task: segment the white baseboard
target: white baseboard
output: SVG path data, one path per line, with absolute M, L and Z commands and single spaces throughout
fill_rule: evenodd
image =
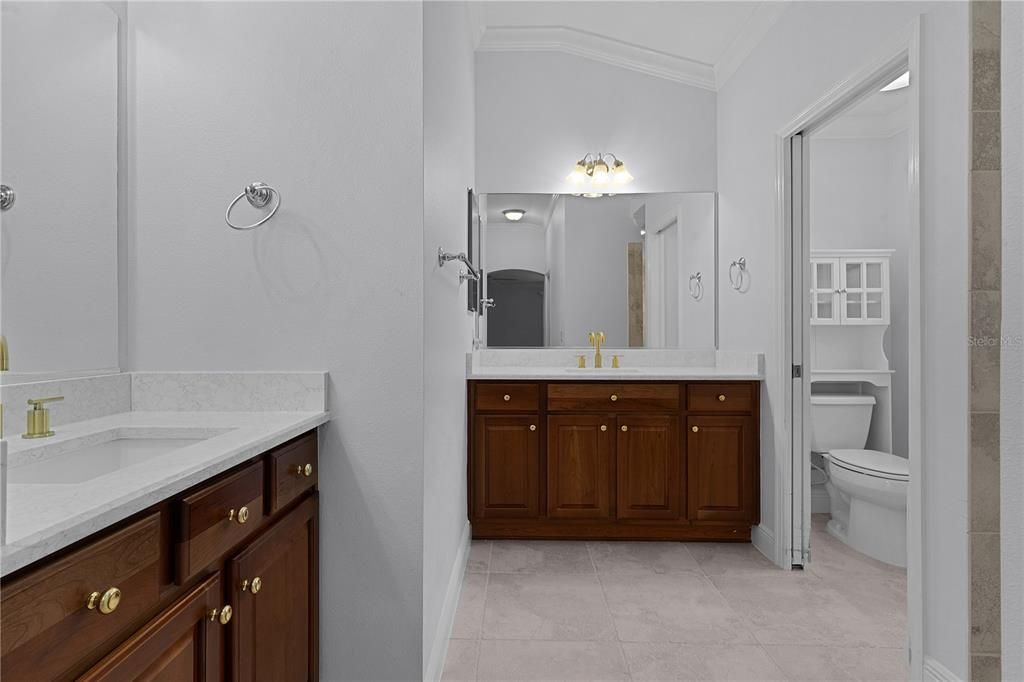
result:
M 762 525 L 752 527 L 751 533 L 751 541 L 754 547 L 773 563 L 777 564 L 776 553 L 776 541 L 773 533 L 762 526 Z M 787 570 L 790 567 L 786 566 Z
M 960 678 L 954 674 L 942 664 L 934 658 L 925 656 L 923 667 L 924 674 L 923 679 L 927 682 L 962 682 Z
M 469 553 L 471 538 L 471 524 L 467 521 L 460 540 L 459 547 L 451 572 L 429 659 L 425 665 L 423 679 L 430 682 L 440 680 L 445 662 L 450 635 L 452 631 Z

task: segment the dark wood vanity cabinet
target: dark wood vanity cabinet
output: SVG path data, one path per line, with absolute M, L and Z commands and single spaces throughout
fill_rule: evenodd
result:
M 314 430 L 282 445 L 3 579 L 0 592 L 0 615 L 2 619 L 0 675 L 5 682 L 17 680 L 258 680 L 305 681 L 318 679 L 318 627 L 317 438 Z
M 529 382 L 470 381 L 469 512 L 475 538 L 564 538 L 749 540 L 751 526 L 759 523 L 759 481 L 758 382 Z

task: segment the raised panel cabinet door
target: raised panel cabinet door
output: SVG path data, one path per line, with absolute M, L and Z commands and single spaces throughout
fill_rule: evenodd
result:
M 758 515 L 757 446 L 757 431 L 754 418 L 749 416 L 709 416 L 687 418 L 687 480 L 688 514 L 691 521 L 705 521 L 754 522 Z
M 474 422 L 473 465 L 473 505 L 475 518 L 533 518 L 539 516 L 540 421 L 537 415 L 520 416 L 476 416 Z
M 624 519 L 676 519 L 680 517 L 681 503 L 679 418 L 674 416 L 644 416 L 630 417 L 620 415 L 618 419 L 616 454 L 617 462 L 617 517 Z
M 231 679 L 236 681 L 271 680 L 278 682 L 305 682 L 317 679 L 318 614 L 317 609 L 317 531 L 316 496 L 310 496 L 248 545 L 243 551 L 230 561 L 227 573 L 230 581 L 229 593 L 235 612 L 230 625 L 229 669 Z
M 547 476 L 547 511 L 550 518 L 608 518 L 611 514 L 611 484 L 612 478 L 615 419 L 606 415 L 575 415 L 571 416 L 550 416 L 548 421 Z
M 79 679 L 90 682 L 109 681 L 144 680 L 152 682 L 216 681 L 224 678 L 223 653 L 223 634 L 233 612 L 222 603 L 223 592 L 220 572 L 202 582 L 167 609 L 144 626 L 87 672 Z

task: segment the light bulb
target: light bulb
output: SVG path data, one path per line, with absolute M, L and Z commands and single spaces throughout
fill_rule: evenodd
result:
M 622 161 L 616 160 L 614 164 L 613 163 L 612 174 L 613 182 L 622 185 L 630 183 L 634 178 L 629 172 Z
M 609 169 L 607 164 L 603 160 L 599 160 L 595 164 L 592 176 L 594 185 L 603 185 L 609 181 Z
M 574 184 L 581 184 L 586 178 L 586 168 L 582 160 L 576 163 L 572 172 L 568 175 L 566 179 Z

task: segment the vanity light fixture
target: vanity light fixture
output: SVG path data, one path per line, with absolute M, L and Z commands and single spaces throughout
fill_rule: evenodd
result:
M 522 209 L 506 209 L 501 212 L 508 221 L 517 222 L 521 220 L 525 215 L 526 211 Z
M 593 187 L 600 188 L 610 184 L 623 185 L 630 183 L 634 178 L 629 172 L 624 162 L 611 153 L 588 153 L 576 163 L 572 171 L 566 179 L 574 184 L 583 184 L 589 180 Z M 584 193 L 584 197 L 595 192 Z
M 880 89 L 880 92 L 890 92 L 902 89 L 908 87 L 910 84 L 910 72 L 906 71 L 895 79 Z

